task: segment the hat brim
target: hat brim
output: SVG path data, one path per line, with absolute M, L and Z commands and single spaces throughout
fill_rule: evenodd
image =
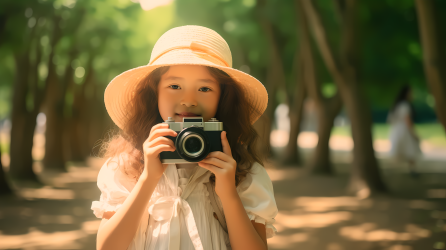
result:
M 115 77 L 108 85 L 104 93 L 104 100 L 107 111 L 113 121 L 122 130 L 126 119 L 126 108 L 133 97 L 136 86 L 154 70 L 161 67 L 179 65 L 189 65 L 210 66 L 221 70 L 225 72 L 239 84 L 243 89 L 250 104 L 256 112 L 251 113 L 250 119 L 252 124 L 261 116 L 267 107 L 268 99 L 268 94 L 263 84 L 254 77 L 246 73 L 236 69 L 219 65 L 212 58 L 185 50 L 174 53 L 167 53 L 159 58 L 155 64 L 142 66 L 128 70 Z

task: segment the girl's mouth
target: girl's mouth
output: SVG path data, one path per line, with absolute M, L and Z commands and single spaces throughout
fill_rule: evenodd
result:
M 183 117 L 199 117 L 200 115 L 194 113 L 186 112 L 182 112 L 180 113 L 176 113 L 176 115 Z

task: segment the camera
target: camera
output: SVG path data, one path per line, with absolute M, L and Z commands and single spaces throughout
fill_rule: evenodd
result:
M 168 124 L 170 129 L 174 130 L 177 134 L 177 137 L 165 136 L 173 141 L 176 148 L 174 152 L 169 151 L 161 152 L 160 155 L 161 162 L 164 164 L 185 163 L 192 162 L 198 162 L 202 160 L 211 152 L 218 151 L 222 151 L 221 137 L 221 133 L 223 130 L 223 123 L 218 121 L 216 118 L 212 118 L 207 122 L 203 122 L 203 117 L 184 117 L 182 122 L 175 122 L 172 117 L 168 117 L 167 121 L 163 122 Z

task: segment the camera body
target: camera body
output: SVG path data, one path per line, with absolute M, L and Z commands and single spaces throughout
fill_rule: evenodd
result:
M 176 148 L 175 152 L 165 151 L 160 153 L 160 159 L 163 164 L 188 163 L 193 162 L 198 162 L 204 159 L 210 152 L 217 151 L 222 151 L 221 137 L 221 133 L 223 130 L 223 123 L 212 117 L 208 122 L 204 122 L 202 117 L 184 117 L 182 122 L 175 122 L 170 116 L 164 123 L 168 124 L 170 129 L 174 130 L 177 134 L 177 137 L 165 136 L 173 141 Z

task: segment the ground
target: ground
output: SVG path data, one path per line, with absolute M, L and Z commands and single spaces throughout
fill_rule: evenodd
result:
M 419 178 L 411 178 L 406 165 L 391 161 L 386 155 L 389 144 L 384 138 L 375 138 L 375 148 L 384 179 L 389 188 L 390 193 L 363 199 L 346 195 L 352 143 L 349 137 L 339 133 L 332 136 L 330 143 L 336 176 L 317 176 L 309 175 L 304 167 L 294 166 L 283 166 L 272 160 L 265 166 L 273 182 L 276 200 L 279 210 L 275 225 L 279 233 L 268 241 L 270 249 L 337 250 L 371 250 L 375 249 L 410 250 L 446 249 L 446 149 L 441 140 L 440 144 L 426 140 L 422 146 L 426 157 L 418 163 Z M 104 160 L 91 158 L 86 162 L 77 163 L 69 162 L 67 173 L 53 173 L 43 171 L 39 161 L 35 163 L 34 167 L 44 185 L 39 187 L 31 183 L 13 183 L 19 198 L 0 198 L 0 249 L 42 250 L 47 249 L 80 249 L 91 250 L 95 249 L 95 239 L 100 220 L 95 217 L 90 209 L 91 202 L 99 198 L 100 192 L 96 185 L 96 177 Z M 314 133 L 304 132 L 299 138 L 302 156 L 309 157 L 315 141 Z M 285 144 L 276 138 L 288 138 L 276 130 L 275 139 L 272 143 Z M 37 149 L 34 156 L 43 154 Z M 274 152 L 280 152 L 280 148 L 275 147 Z
M 446 173 L 429 173 L 422 170 L 419 178 L 414 179 L 409 176 L 404 166 L 392 164 L 384 158 L 380 160 L 386 182 L 391 190 L 390 194 L 377 196 L 373 198 L 361 199 L 346 195 L 345 188 L 348 182 L 348 163 L 348 154 L 344 152 L 335 153 L 336 169 L 338 174 L 334 176 L 312 176 L 307 174 L 304 168 L 293 166 L 281 166 L 273 162 L 266 165 L 268 172 L 273 181 L 279 213 L 276 218 L 277 235 L 268 241 L 270 249 L 309 249 L 313 250 L 374 249 L 406 250 L 413 249 L 445 249 L 446 237 Z M 22 199 L 12 198 L 3 198 L 0 204 L 0 249 L 22 249 L 26 250 L 39 249 L 95 249 L 95 239 L 100 220 L 95 217 L 90 209 L 92 201 L 98 199 L 100 193 L 96 185 L 96 177 L 102 161 L 92 158 L 85 164 L 70 164 L 69 173 L 51 173 L 39 174 L 46 186 L 34 187 L 30 184 L 20 183 L 21 188 L 17 189 Z M 426 163 L 433 166 L 444 163 L 432 161 Z M 38 163 L 35 170 L 39 170 Z

